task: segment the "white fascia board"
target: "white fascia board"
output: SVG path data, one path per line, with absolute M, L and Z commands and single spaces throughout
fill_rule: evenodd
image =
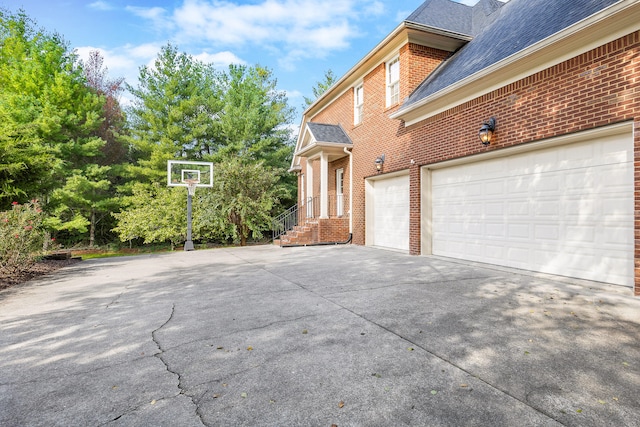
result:
M 496 63 L 405 108 L 401 108 L 389 116 L 393 119 L 404 120 L 407 127 L 476 98 L 596 48 L 640 29 L 640 2 L 636 0 L 623 0 L 539 42 Z
M 301 121 L 300 130 L 297 140 L 295 150 L 294 148 L 294 153 L 289 171 L 291 172 L 299 170 L 301 168 L 300 163 L 300 157 L 296 153 L 300 151 L 302 147 L 304 136 L 308 133 L 310 133 L 307 126 L 305 125 L 306 121 L 306 116 L 303 114 Z

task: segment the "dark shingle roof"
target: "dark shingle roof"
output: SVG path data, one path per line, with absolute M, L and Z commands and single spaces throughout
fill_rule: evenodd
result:
M 310 122 L 307 122 L 307 126 L 310 131 L 317 142 L 325 142 L 347 144 L 351 144 L 352 142 L 341 126 Z
M 482 0 L 472 7 L 449 0 L 427 0 L 404 21 L 408 22 L 412 22 L 461 34 L 471 36 L 478 34 L 487 24 L 491 22 L 490 18 L 495 10 L 499 9 L 504 3 L 497 0 Z
M 444 29 L 461 34 L 472 35 L 472 8 L 468 6 L 448 0 L 427 0 L 404 21 L 416 23 L 436 28 Z
M 430 75 L 404 102 L 403 108 L 421 100 L 538 42 L 621 0 L 511 0 L 487 18 L 490 23 L 487 27 Z

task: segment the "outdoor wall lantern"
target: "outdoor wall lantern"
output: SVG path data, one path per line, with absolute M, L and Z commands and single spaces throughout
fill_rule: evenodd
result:
M 377 172 L 381 172 L 382 170 L 385 159 L 385 155 L 383 154 L 375 159 L 375 164 Z
M 483 145 L 487 146 L 490 144 L 496 125 L 496 119 L 492 116 L 488 121 L 484 122 L 482 126 L 479 131 L 478 135 Z

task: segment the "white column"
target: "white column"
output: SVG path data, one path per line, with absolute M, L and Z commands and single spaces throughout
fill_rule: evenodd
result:
M 329 218 L 328 201 L 328 157 L 327 153 L 323 152 L 320 159 L 320 218 Z
M 313 195 L 314 197 L 313 190 L 313 161 L 307 158 L 306 165 L 306 202 L 305 200 L 307 218 L 313 218 Z

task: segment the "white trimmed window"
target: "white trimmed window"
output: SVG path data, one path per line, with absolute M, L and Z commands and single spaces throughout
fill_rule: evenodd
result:
M 357 125 L 361 123 L 363 119 L 364 92 L 362 83 L 360 85 L 354 88 L 354 125 Z
M 400 92 L 399 88 L 400 80 L 400 68 L 399 57 L 395 57 L 395 58 L 388 62 L 387 61 L 386 68 L 387 96 L 387 107 L 399 103 L 400 99 Z

